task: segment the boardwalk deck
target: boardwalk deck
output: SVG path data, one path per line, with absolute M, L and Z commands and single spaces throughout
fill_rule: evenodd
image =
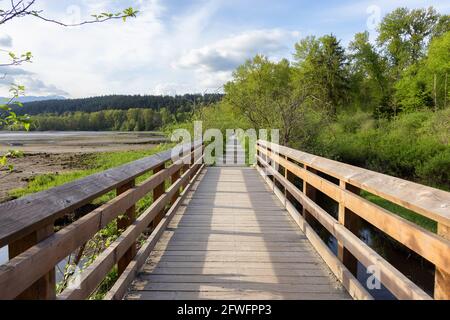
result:
M 142 270 L 129 289 L 126 299 L 350 299 L 349 295 L 333 275 L 274 195 L 254 169 L 242 167 L 209 167 L 203 171 L 168 226 Z

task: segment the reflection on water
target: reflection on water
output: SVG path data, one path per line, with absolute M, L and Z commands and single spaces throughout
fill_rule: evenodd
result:
M 8 247 L 6 246 L 1 248 L 0 249 L 0 265 L 1 265 L 8 261 Z
M 65 259 L 58 263 L 55 269 L 56 273 L 55 278 L 56 276 L 56 283 L 60 282 L 63 278 L 64 274 L 64 269 L 67 263 L 68 259 L 67 257 L 66 259 Z M 1 248 L 0 249 L 0 265 L 2 265 L 8 261 L 9 260 L 8 255 L 8 247 L 6 246 Z

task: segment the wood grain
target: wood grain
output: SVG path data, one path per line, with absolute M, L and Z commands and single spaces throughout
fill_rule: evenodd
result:
M 142 270 L 131 286 L 126 299 L 175 299 L 179 298 L 206 299 L 226 298 L 231 299 L 282 298 L 350 299 L 350 297 L 309 243 L 303 233 L 298 229 L 276 197 L 270 191 L 254 169 L 238 167 L 210 167 L 205 170 L 202 180 L 184 200 L 163 234 Z M 234 187 L 245 192 L 241 193 L 232 192 Z M 293 284 L 288 283 L 286 279 L 295 279 Z M 156 284 L 150 280 L 155 278 L 160 279 Z

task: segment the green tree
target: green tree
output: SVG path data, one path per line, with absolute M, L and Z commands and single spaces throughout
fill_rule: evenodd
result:
M 403 72 L 401 78 L 396 84 L 396 98 L 404 111 L 416 111 L 423 108 L 433 108 L 434 110 L 446 108 L 449 100 L 448 79 L 450 72 L 450 30 L 448 32 L 439 37 L 435 37 L 430 44 L 427 56 L 417 63 L 412 65 Z
M 298 84 L 303 86 L 303 82 L 308 82 L 311 91 L 314 95 L 329 111 L 331 115 L 336 116 L 338 108 L 342 108 L 347 101 L 349 90 L 349 63 L 344 49 L 334 35 L 330 35 L 326 35 L 318 39 L 311 37 L 305 38 L 295 45 L 295 51 L 294 58 L 296 63 L 298 78 Z
M 382 102 L 384 97 L 389 94 L 389 86 L 387 80 L 387 63 L 383 56 L 378 53 L 373 45 L 369 41 L 369 32 L 355 34 L 354 40 L 349 44 L 351 67 L 351 85 L 353 93 L 353 97 L 354 103 L 358 105 L 361 109 L 367 109 L 373 112 Z
M 398 8 L 385 16 L 381 22 L 378 30 L 379 34 L 377 40 L 378 44 L 386 53 L 392 68 L 392 75 L 396 81 L 399 79 L 401 72 L 411 65 L 419 61 L 424 55 L 426 51 L 426 45 L 430 38 L 436 30 L 436 26 L 439 21 L 439 16 L 434 9 L 431 7 L 427 9 L 418 9 Z
M 288 60 L 284 59 L 278 62 L 272 62 L 263 56 L 257 55 L 252 59 L 247 61 L 236 70 L 233 74 L 233 80 L 225 85 L 226 101 L 240 112 L 252 124 L 255 129 L 266 128 L 276 128 L 281 130 L 281 143 L 287 144 L 292 141 L 297 129 L 301 128 L 304 117 L 302 110 L 307 107 L 311 97 L 308 83 L 296 83 L 296 78 L 293 69 Z

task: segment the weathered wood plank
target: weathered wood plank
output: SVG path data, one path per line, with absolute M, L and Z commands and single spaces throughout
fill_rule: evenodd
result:
M 258 144 L 266 147 L 273 148 L 282 154 L 296 161 L 307 165 L 313 168 L 374 194 L 419 213 L 429 218 L 448 226 L 450 225 L 450 193 L 445 191 L 433 188 L 408 181 L 387 175 L 350 165 L 328 159 L 264 141 L 258 139 Z
M 177 299 L 186 300 L 202 299 L 235 300 L 281 300 L 279 299 L 288 300 L 338 300 L 347 300 L 351 298 L 345 293 L 283 293 L 275 292 L 247 291 L 237 290 L 234 292 L 214 292 L 182 291 L 178 292 L 154 291 L 134 291 L 128 294 L 127 299 L 132 300 L 179 300 Z
M 202 181 L 187 197 L 160 239 L 138 277 L 130 289 L 127 298 L 171 298 L 184 297 L 183 293 L 192 293 L 192 298 L 212 298 L 221 296 L 233 299 L 241 299 L 264 296 L 275 298 L 281 294 L 296 294 L 298 300 L 309 294 L 319 298 L 350 298 L 342 286 L 331 274 L 329 270 L 313 249 L 302 232 L 298 230 L 281 204 L 265 185 L 254 169 L 221 167 L 222 168 L 208 168 Z M 245 188 L 247 183 L 254 185 L 253 192 Z M 235 186 L 246 193 L 242 194 L 232 191 Z M 216 193 L 216 186 L 220 186 L 221 192 Z M 159 279 L 155 283 L 149 279 Z M 214 283 L 221 283 L 218 287 Z
M 327 275 L 319 276 L 294 276 L 290 275 L 286 276 L 276 276 L 278 277 L 259 275 L 203 275 L 205 274 L 197 275 L 165 275 L 141 273 L 135 282 L 160 283 L 215 283 L 219 284 L 224 283 L 234 283 L 238 282 L 247 283 L 276 284 L 295 284 L 300 285 L 305 284 L 327 284 L 332 286 L 336 286 L 336 281 Z
M 305 208 L 339 241 L 365 266 L 376 265 L 379 269 L 380 275 L 383 279 L 383 284 L 400 299 L 422 299 L 427 300 L 431 297 L 404 275 L 385 260 L 377 253 L 358 238 L 319 206 L 297 189 L 293 184 L 286 180 L 260 157 L 258 159 L 263 165 L 269 169 L 274 176 L 302 205 Z
M 105 297 L 106 300 L 117 300 L 122 299 L 126 292 L 127 288 L 143 265 L 158 241 L 180 204 L 186 194 L 196 182 L 197 177 L 198 177 L 205 166 L 197 163 L 193 165 L 193 169 L 196 173 L 191 180 L 187 184 L 183 181 L 185 176 L 190 176 L 190 171 L 185 171 L 180 178 L 180 185 L 186 186 L 180 195 L 180 196 L 172 205 L 161 221 L 152 232 L 141 247 L 135 258 L 127 267 L 127 268 L 114 284 L 112 288 L 108 292 Z M 180 188 L 174 186 L 178 181 L 172 186 L 178 192 Z M 201 163 L 201 159 L 197 162 Z
M 450 271 L 450 256 L 448 253 L 450 249 L 450 241 L 435 234 L 417 225 L 374 204 L 350 191 L 342 188 L 298 166 L 293 163 L 289 163 L 285 160 L 272 152 L 261 149 L 261 152 L 267 154 L 282 165 L 288 167 L 290 171 L 330 197 L 341 204 L 353 213 L 356 214 L 382 231 L 444 270 Z

